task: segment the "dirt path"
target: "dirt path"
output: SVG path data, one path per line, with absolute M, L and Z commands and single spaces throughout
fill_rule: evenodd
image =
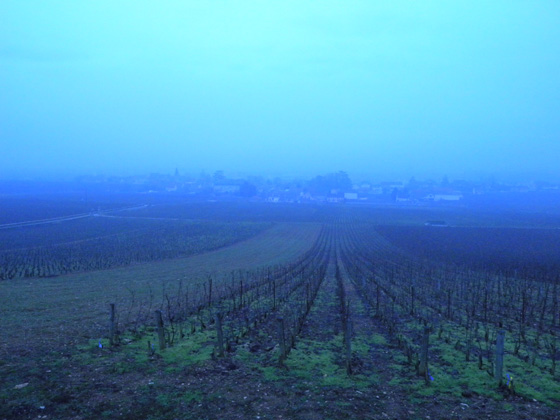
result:
M 355 373 L 366 372 L 378 378 L 378 387 L 375 398 L 379 400 L 383 407 L 383 411 L 380 418 L 390 418 L 401 419 L 428 415 L 428 413 L 419 413 L 418 407 L 414 407 L 412 403 L 408 403 L 408 397 L 402 390 L 390 385 L 390 381 L 397 372 L 391 367 L 395 362 L 393 355 L 394 350 L 387 340 L 388 335 L 385 330 L 384 326 L 373 317 L 368 304 L 361 297 L 347 274 L 343 264 L 339 259 L 339 266 L 346 298 L 350 306 L 350 320 L 353 332 L 353 345 L 366 342 L 367 352 L 367 357 L 359 357 L 354 351 L 353 368 Z
M 117 216 L 111 216 L 107 214 L 110 213 L 125 211 L 136 210 L 145 208 L 148 205 L 141 205 L 139 206 L 127 207 L 115 209 L 104 210 L 100 212 L 94 213 L 83 213 L 71 215 L 52 218 L 47 219 L 31 220 L 29 221 L 0 224 L 0 229 L 5 229 L 41 225 L 48 224 L 57 223 L 91 217 L 102 217 L 119 217 Z

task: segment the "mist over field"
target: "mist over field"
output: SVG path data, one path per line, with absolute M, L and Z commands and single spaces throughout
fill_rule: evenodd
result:
M 519 179 L 559 178 L 560 122 L 556 115 L 560 105 L 560 50 L 555 43 L 560 37 L 560 4 L 555 1 L 527 2 L 497 1 L 300 2 L 296 1 L 144 2 L 5 1 L 0 4 L 0 175 L 1 179 L 105 174 L 126 175 L 179 170 L 183 173 L 215 172 L 275 176 L 311 176 L 343 169 L 353 176 L 423 176 L 469 178 L 494 175 Z
M 485 0 L 153 1 L 0 0 L 0 379 L 0 419 L 110 419 L 349 419 L 560 420 L 560 24 L 560 1 Z

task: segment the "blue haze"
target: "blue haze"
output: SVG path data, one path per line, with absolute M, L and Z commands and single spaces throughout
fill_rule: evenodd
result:
M 560 3 L 556 1 L 261 1 L 41 1 L 1 0 L 0 9 L 0 178 L 35 176 L 66 176 L 103 173 L 124 175 L 151 172 L 192 172 L 222 170 L 227 172 L 306 176 L 339 170 L 357 174 L 478 176 L 483 175 L 560 177 L 560 44 Z

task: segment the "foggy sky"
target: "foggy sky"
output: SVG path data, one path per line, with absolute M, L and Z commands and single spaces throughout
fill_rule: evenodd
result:
M 453 177 L 474 174 L 519 174 L 560 175 L 560 3 L 556 1 L 174 1 L 39 1 L 1 0 L 0 11 L 0 178 L 104 173 L 121 174 L 180 171 L 185 172 L 214 171 L 308 175 L 339 170 L 363 174 L 447 174 Z

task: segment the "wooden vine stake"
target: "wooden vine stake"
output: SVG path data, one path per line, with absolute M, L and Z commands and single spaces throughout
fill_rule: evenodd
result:
M 224 355 L 224 348 L 223 327 L 223 316 L 221 312 L 217 312 L 216 314 L 216 318 L 217 340 L 217 353 L 218 357 L 223 357 Z
M 352 357 L 351 342 L 352 327 L 351 325 L 350 314 L 349 301 L 345 308 L 343 327 L 343 337 L 345 352 L 345 357 L 346 371 L 347 375 L 352 375 L 352 368 L 351 361 Z
M 277 320 L 278 336 L 280 348 L 279 364 L 282 366 L 286 357 L 286 348 L 285 335 L 284 322 L 283 318 L 279 317 Z
M 503 374 L 504 352 L 505 331 L 501 328 L 498 332 L 496 342 L 496 350 L 495 354 L 496 358 L 495 369 L 495 379 L 498 385 L 501 386 L 503 382 Z
M 164 330 L 162 314 L 161 310 L 156 310 L 155 312 L 157 327 L 158 336 L 159 344 L 159 348 L 160 350 L 164 350 L 166 348 Z
M 420 353 L 420 359 L 418 368 L 418 372 L 419 376 L 423 376 L 428 384 L 429 383 L 428 376 L 428 358 L 429 336 L 430 329 L 425 325 L 422 339 Z
M 110 307 L 110 344 L 111 346 L 115 345 L 115 329 L 116 331 L 115 324 L 115 304 L 111 302 Z

